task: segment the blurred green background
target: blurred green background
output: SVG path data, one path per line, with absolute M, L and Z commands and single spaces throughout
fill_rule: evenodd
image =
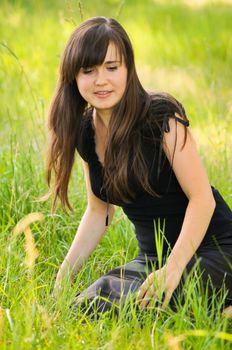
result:
M 1 131 L 5 136 L 13 132 L 26 132 L 25 125 L 33 123 L 43 129 L 44 116 L 56 82 L 60 55 L 70 34 L 76 25 L 83 19 L 97 15 L 101 15 L 117 18 L 128 31 L 134 45 L 137 65 L 140 78 L 147 89 L 164 90 L 174 94 L 185 104 L 190 119 L 203 127 L 212 122 L 212 118 L 224 122 L 231 118 L 231 91 L 232 71 L 231 67 L 232 57 L 232 9 L 230 2 L 194 1 L 116 0 L 97 1 L 93 0 L 77 1 L 0 1 L 1 6 L 0 22 L 1 28 L 1 88 L 2 92 L 1 105 Z
M 232 165 L 231 161 L 232 103 L 232 6 L 231 1 L 187 0 L 172 1 L 160 0 L 119 0 L 51 1 L 22 0 L 8 1 L 0 0 L 0 86 L 1 90 L 0 111 L 1 173 L 3 182 L 8 185 L 13 173 L 9 174 L 15 155 L 23 159 L 17 163 L 23 169 L 17 183 L 23 192 L 27 191 L 29 186 L 35 186 L 36 195 L 46 191 L 44 176 L 44 162 L 46 150 L 46 113 L 57 81 L 60 57 L 71 32 L 82 20 L 93 16 L 100 15 L 117 18 L 128 32 L 134 46 L 138 74 L 144 86 L 149 90 L 160 90 L 167 91 L 179 99 L 185 106 L 202 157 L 206 165 L 211 182 L 220 187 L 227 199 L 231 199 L 231 184 L 230 177 Z M 33 185 L 28 177 L 27 185 L 25 174 L 30 173 L 30 169 L 35 170 Z M 30 156 L 30 162 L 25 156 Z

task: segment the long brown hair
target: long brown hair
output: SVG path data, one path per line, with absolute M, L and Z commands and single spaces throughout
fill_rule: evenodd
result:
M 146 92 L 139 81 L 135 68 L 133 48 L 126 32 L 116 20 L 103 17 L 94 17 L 84 22 L 74 30 L 67 44 L 62 57 L 60 68 L 60 75 L 56 90 L 49 111 L 48 125 L 50 130 L 50 143 L 47 162 L 47 181 L 50 187 L 52 183 L 52 173 L 54 173 L 54 181 L 52 187 L 52 193 L 54 194 L 53 209 L 59 197 L 63 206 L 72 209 L 68 199 L 68 185 L 74 161 L 78 133 L 80 129 L 81 121 L 88 109 L 87 103 L 80 94 L 75 79 L 81 67 L 86 68 L 103 64 L 109 43 L 115 44 L 120 54 L 124 58 L 127 69 L 127 86 L 120 102 L 114 107 L 108 128 L 108 140 L 104 162 L 104 186 L 110 198 L 117 201 L 129 202 L 133 198 L 134 194 L 128 182 L 129 160 L 133 153 L 133 161 L 130 169 L 143 188 L 151 194 L 156 195 L 149 182 L 147 165 L 142 152 L 142 137 L 139 131 L 142 124 L 151 122 L 160 128 L 160 124 L 153 118 L 149 118 L 152 114 L 167 115 L 172 115 L 176 112 L 186 120 L 185 113 L 181 105 L 173 98 L 166 94 L 151 95 Z

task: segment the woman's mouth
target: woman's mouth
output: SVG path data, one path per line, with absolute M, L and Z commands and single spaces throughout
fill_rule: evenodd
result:
M 103 91 L 98 91 L 94 93 L 97 97 L 101 98 L 105 98 L 109 96 L 112 92 L 113 91 L 106 90 L 108 91 L 105 90 Z

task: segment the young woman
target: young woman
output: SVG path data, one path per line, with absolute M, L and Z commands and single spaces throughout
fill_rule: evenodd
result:
M 134 260 L 107 273 L 79 295 L 76 302 L 82 302 L 84 298 L 98 300 L 98 310 L 103 311 L 125 299 L 129 292 L 134 296 L 135 303 L 145 308 L 161 298 L 163 307 L 174 300 L 174 294 L 182 284 L 183 272 L 192 270 L 198 256 L 202 274 L 202 282 L 211 290 L 226 286 L 227 302 L 232 303 L 232 212 L 217 190 L 210 186 L 204 168 L 198 155 L 193 137 L 188 127 L 189 123 L 183 107 L 175 98 L 165 93 L 149 93 L 142 87 L 135 69 L 133 50 L 128 35 L 117 21 L 103 17 L 96 17 L 83 22 L 72 34 L 62 57 L 59 80 L 49 113 L 49 124 L 51 141 L 48 157 L 47 179 L 50 186 L 52 173 L 54 173 L 54 183 L 52 187 L 55 196 L 54 203 L 59 198 L 64 206 L 71 208 L 67 195 L 68 185 L 76 149 L 82 158 L 86 185 L 88 204 L 72 244 L 59 270 L 56 280 L 55 288 L 59 288 L 62 278 L 69 273 L 75 275 L 96 247 L 112 220 L 114 213 L 114 205 L 121 206 L 124 212 L 134 225 L 139 247 L 139 254 Z M 160 224 L 162 231 L 158 230 Z

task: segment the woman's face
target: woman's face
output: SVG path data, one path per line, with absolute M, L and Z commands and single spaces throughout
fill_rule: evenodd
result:
M 91 105 L 95 108 L 97 112 L 102 113 L 100 112 L 111 114 L 113 108 L 121 99 L 125 90 L 127 82 L 127 70 L 123 57 L 120 61 L 120 56 L 118 51 L 114 44 L 110 43 L 108 47 L 106 55 L 104 61 L 101 65 L 85 68 L 81 68 L 79 72 L 76 77 L 77 86 L 82 97 Z

